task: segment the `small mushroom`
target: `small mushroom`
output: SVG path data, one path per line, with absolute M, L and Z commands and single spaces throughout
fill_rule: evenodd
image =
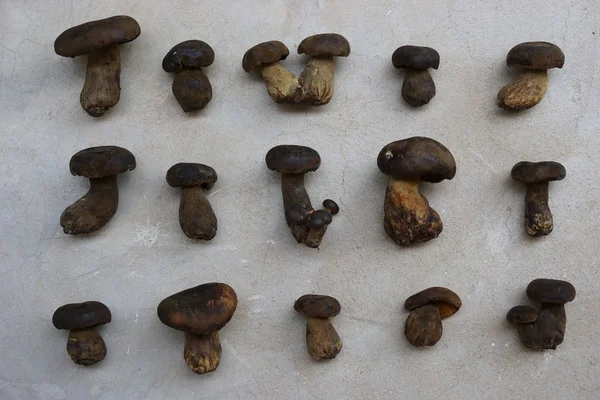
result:
M 53 325 L 58 329 L 69 330 L 69 336 L 67 344 L 67 351 L 73 362 L 80 365 L 89 366 L 101 361 L 105 358 L 107 351 L 106 345 L 101 336 L 96 330 L 95 326 L 106 324 L 111 322 L 111 313 L 107 306 L 100 302 L 94 301 L 87 301 L 89 302 L 66 304 L 56 310 L 52 318 Z
M 302 296 L 296 300 L 294 307 L 295 311 L 307 316 L 307 323 L 306 338 L 308 353 L 316 361 L 335 358 L 342 348 L 343 343 L 337 332 L 331 323 L 329 318 L 337 316 L 341 310 L 341 305 L 336 299 L 329 296 L 308 294 Z
M 204 42 L 199 40 L 189 40 L 180 43 L 173 47 L 165 56 L 162 62 L 163 69 L 167 72 L 172 72 L 176 73 L 172 88 L 173 93 L 184 112 L 196 111 L 205 108 L 212 98 L 212 88 L 209 80 L 201 68 L 209 67 L 214 61 L 215 54 L 211 46 Z
M 536 321 L 538 314 L 537 310 L 532 307 L 524 305 L 520 305 L 512 308 L 508 311 L 506 318 L 509 323 L 514 324 L 523 324 L 532 323 Z
M 548 201 L 548 189 L 550 181 L 558 181 L 564 179 L 566 175 L 566 170 L 560 163 L 549 161 L 544 162 L 519 162 L 512 168 L 511 175 L 512 179 L 526 184 L 525 211 L 525 222 L 526 232 L 531 236 L 537 237 L 550 234 L 553 229 L 553 216 L 549 208 Z
M 317 151 L 309 147 L 293 145 L 279 145 L 269 150 L 266 156 L 266 164 L 269 169 L 282 173 L 282 188 L 283 202 L 286 221 L 298 243 L 303 243 L 310 248 L 318 248 L 326 231 L 328 226 L 332 221 L 332 215 L 339 213 L 339 207 L 333 200 L 328 199 L 323 202 L 325 209 L 316 211 L 312 207 L 309 196 L 304 185 L 304 173 L 318 170 L 321 160 Z
M 334 93 L 334 76 L 335 68 L 334 57 L 347 57 L 351 51 L 349 42 L 341 35 L 333 33 L 325 33 L 307 37 L 300 43 L 297 49 L 298 54 L 305 54 L 311 57 L 307 65 L 299 78 L 299 82 L 303 92 L 302 103 L 317 106 L 324 105 L 329 103 Z
M 117 211 L 119 195 L 116 175 L 136 169 L 136 161 L 134 155 L 129 151 L 123 148 L 115 146 L 100 146 L 82 150 L 72 156 L 69 165 L 72 176 L 84 176 L 90 179 L 90 189 L 83 197 L 65 209 L 60 218 L 60 223 L 66 234 L 75 235 L 94 232 L 106 225 Z
M 189 163 L 179 163 L 172 166 L 167 172 L 166 179 L 168 184 L 172 187 L 181 187 L 182 191 L 179 210 L 179 220 L 181 228 L 188 237 L 193 239 L 210 240 L 215 237 L 217 230 L 217 219 L 209 202 L 204 193 L 204 190 L 211 190 L 217 180 L 217 172 L 212 168 L 203 164 Z
M 419 185 L 421 181 L 437 183 L 446 179 L 450 180 L 455 176 L 456 166 L 454 158 L 448 149 L 440 143 L 432 139 L 424 137 L 414 137 L 390 143 L 383 148 L 378 155 L 377 164 L 380 170 L 390 177 L 386 192 L 384 206 L 384 228 L 389 237 L 393 239 L 398 245 L 404 246 L 419 242 L 424 242 L 435 238 L 442 232 L 443 226 L 439 214 L 429 206 L 428 200 L 419 191 Z
M 207 283 L 180 292 L 168 297 L 160 302 L 157 309 L 157 315 L 162 323 L 174 329 L 185 332 L 184 357 L 187 365 L 194 373 L 203 374 L 216 370 L 220 363 L 222 351 L 218 331 L 224 327 L 231 319 L 237 307 L 237 297 L 235 292 L 229 285 L 222 283 Z
M 140 26 L 135 19 L 127 16 L 116 16 L 108 18 L 89 22 L 71 28 L 65 31 L 55 40 L 54 47 L 56 54 L 66 57 L 74 57 L 88 53 L 86 80 L 80 96 L 80 104 L 88 114 L 94 117 L 100 117 L 110 108 L 118 103 L 120 96 L 120 59 L 119 44 L 130 42 L 137 38 L 141 32 Z
M 543 99 L 548 87 L 548 77 L 547 70 L 553 68 L 562 68 L 564 64 L 565 58 L 564 54 L 560 48 L 552 43 L 544 42 L 526 42 L 513 47 L 508 53 L 506 61 L 508 67 L 519 67 L 525 69 L 517 80 L 503 87 L 499 92 L 497 96 L 497 103 L 500 108 L 511 111 L 522 111 L 533 107 L 539 103 Z
M 428 70 L 429 68 L 438 69 L 440 61 L 440 57 L 438 52 L 431 48 L 418 46 L 406 45 L 400 47 L 395 50 L 392 56 L 392 63 L 395 68 L 399 69 L 401 68 L 406 70 L 402 89 L 402 96 L 407 103 L 413 106 L 422 106 L 429 103 L 436 93 L 436 88 L 433 80 Z

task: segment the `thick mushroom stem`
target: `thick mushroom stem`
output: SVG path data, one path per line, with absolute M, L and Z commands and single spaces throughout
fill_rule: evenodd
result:
M 82 329 L 70 330 L 67 345 L 67 351 L 73 362 L 80 365 L 89 366 L 101 361 L 105 358 L 107 351 L 105 343 L 95 327 Z
M 318 210 L 309 215 L 307 219 L 306 223 L 309 228 L 306 238 L 304 242 L 307 247 L 314 248 L 318 248 L 320 245 L 328 226 L 332 221 L 332 216 L 329 210 Z
M 278 103 L 286 103 L 290 104 L 297 103 L 301 100 L 301 91 L 297 77 L 286 69 L 280 62 L 261 65 L 261 73 L 269 94 L 274 101 Z
M 119 194 L 116 175 L 100 178 L 90 179 L 90 189 L 83 197 L 65 209 L 61 216 L 60 223 L 63 228 L 64 233 L 74 235 L 83 234 L 93 232 L 101 228 L 108 223 L 117 211 Z
M 90 115 L 94 117 L 100 117 L 110 108 L 118 103 L 120 96 L 120 53 L 118 44 L 112 44 L 89 53 L 88 58 L 86 80 L 80 95 L 80 103 L 84 110 Z
M 497 96 L 498 101 L 497 103 L 500 108 L 511 111 L 522 111 L 533 107 L 539 103 L 543 99 L 548 87 L 548 79 L 547 70 L 543 69 L 529 69 L 523 71 L 519 78 L 515 81 L 501 88 Z
M 389 180 L 386 192 L 384 204 L 384 228 L 387 234 L 398 244 L 403 246 L 418 242 L 424 242 L 435 238 L 442 232 L 443 226 L 441 219 L 438 213 L 430 207 L 427 199 L 419 193 L 419 181 L 407 181 L 396 179 L 392 177 Z
M 435 306 L 426 305 L 413 310 L 409 315 L 405 323 L 405 336 L 410 343 L 416 347 L 429 346 L 433 346 L 441 339 L 443 331 L 442 323 L 439 311 Z
M 306 223 L 307 218 L 314 210 L 311 204 L 309 196 L 304 185 L 304 174 L 284 174 L 282 176 L 282 192 L 285 216 L 287 225 L 291 228 L 292 233 L 298 243 L 304 243 L 308 234 L 309 228 Z
M 428 70 L 420 70 L 411 68 L 407 68 L 405 74 L 402 90 L 402 97 L 407 103 L 413 106 L 422 106 L 429 103 L 436 93 L 436 88 L 433 80 Z
M 204 335 L 185 332 L 184 358 L 187 365 L 195 374 L 202 374 L 214 371 L 219 365 L 222 352 L 219 336 L 217 331 Z
M 525 210 L 526 230 L 529 235 L 536 237 L 550 234 L 553 229 L 553 216 L 549 208 L 548 201 L 548 182 L 539 182 L 535 183 L 527 184 L 525 200 Z
M 519 325 L 518 329 L 520 341 L 527 347 L 533 349 L 554 349 L 563 342 L 566 328 L 566 316 L 565 309 L 563 304 L 556 304 L 542 303 L 541 308 L 537 316 L 537 320 L 533 323 Z
M 192 187 L 183 187 L 182 189 L 179 212 L 179 220 L 181 228 L 188 237 L 193 239 L 210 240 L 215 237 L 217 230 L 217 219 L 211 206 L 201 186 L 196 186 Z
M 342 340 L 328 318 L 316 317 L 311 317 L 309 316 L 307 320 L 306 340 L 308 352 L 313 359 L 317 361 L 325 359 L 333 359 L 342 350 Z
M 307 65 L 299 78 L 299 82 L 302 88 L 303 95 L 302 98 L 302 103 L 317 106 L 324 105 L 329 103 L 334 93 L 334 81 L 335 65 L 333 57 L 314 57 L 309 60 Z
M 184 112 L 196 111 L 205 108 L 212 98 L 212 88 L 209 80 L 205 73 L 200 69 L 181 69 L 176 75 L 172 85 L 172 90 L 175 97 Z

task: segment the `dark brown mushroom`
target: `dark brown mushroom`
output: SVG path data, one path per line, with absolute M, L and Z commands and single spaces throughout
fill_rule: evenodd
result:
M 83 197 L 65 209 L 60 218 L 60 223 L 65 233 L 75 235 L 94 232 L 106 225 L 117 211 L 119 195 L 116 175 L 136 169 L 136 161 L 134 155 L 126 149 L 115 146 L 101 146 L 81 150 L 72 157 L 69 164 L 72 175 L 86 176 L 90 181 L 90 189 Z
M 532 307 L 524 305 L 520 305 L 514 307 L 509 310 L 506 316 L 507 321 L 512 324 L 521 324 L 532 323 L 536 321 L 538 313 L 536 309 Z
M 120 59 L 119 44 L 127 43 L 137 38 L 141 32 L 140 26 L 135 19 L 127 16 L 116 16 L 108 18 L 89 22 L 71 28 L 65 31 L 56 39 L 54 46 L 56 54 L 66 57 L 74 57 L 88 53 L 88 59 L 86 80 L 80 96 L 80 104 L 88 114 L 94 117 L 100 117 L 110 108 L 118 103 L 120 96 Z
M 405 45 L 396 49 L 392 56 L 392 64 L 396 69 L 406 69 L 402 90 L 402 96 L 407 103 L 413 106 L 422 106 L 429 103 L 436 93 L 436 88 L 433 80 L 428 70 L 429 68 L 438 69 L 440 61 L 440 57 L 438 52 L 432 48 L 419 46 Z
M 511 111 L 522 111 L 533 107 L 539 103 L 543 99 L 548 87 L 548 77 L 547 70 L 553 68 L 562 68 L 564 64 L 565 58 L 564 54 L 560 48 L 552 43 L 544 42 L 526 42 L 513 47 L 508 53 L 506 61 L 508 67 L 519 67 L 524 69 L 520 77 L 515 81 L 503 87 L 499 92 L 497 96 L 497 103 L 500 108 Z
M 443 331 L 442 321 L 440 316 L 439 309 L 434 306 L 426 305 L 412 311 L 409 315 L 405 323 L 405 336 L 412 345 L 417 347 L 428 346 L 434 346 L 441 338 Z
M 101 336 L 96 330 L 96 326 L 106 324 L 111 322 L 111 313 L 107 306 L 100 302 L 94 301 L 68 304 L 62 306 L 55 311 L 52 320 L 54 326 L 58 329 L 69 330 L 69 336 L 67 344 L 67 351 L 73 362 L 80 365 L 89 366 L 101 361 L 105 358 L 107 351 L 106 345 Z
M 295 311 L 307 316 L 307 323 L 306 338 L 308 353 L 316 361 L 335 358 L 342 348 L 342 341 L 337 332 L 331 323 L 329 318 L 337 316 L 341 310 L 341 304 L 334 298 L 329 296 L 308 294 L 302 296 L 296 300 L 294 307 Z
M 573 301 L 576 295 L 576 291 L 573 285 L 567 281 L 550 279 L 534 279 L 528 286 L 526 292 L 528 297 L 533 300 L 543 303 L 562 304 Z
M 430 207 L 426 198 L 419 193 L 419 185 L 421 181 L 437 183 L 446 179 L 450 180 L 455 176 L 456 166 L 454 158 L 448 149 L 440 143 L 432 139 L 424 137 L 413 137 L 390 143 L 383 148 L 378 155 L 377 164 L 381 171 L 390 177 L 386 192 L 384 206 L 384 228 L 388 235 L 398 244 L 403 246 L 419 242 L 423 242 L 436 238 L 442 231 L 443 225 L 438 213 Z
M 204 190 L 211 190 L 217 180 L 217 172 L 212 168 L 203 164 L 189 163 L 179 163 L 174 165 L 167 171 L 166 178 L 168 184 L 172 187 L 181 187 L 182 191 L 179 210 L 179 220 L 181 228 L 188 237 L 193 239 L 210 240 L 214 238 L 217 232 L 217 219 L 209 202 L 204 193 Z
M 203 374 L 216 370 L 220 362 L 222 351 L 218 331 L 224 327 L 231 319 L 237 307 L 237 297 L 235 292 L 229 285 L 222 283 L 207 283 L 180 292 L 166 298 L 158 304 L 157 315 L 162 323 L 174 329 L 185 332 L 184 358 L 188 367 L 197 374 Z
M 564 179 L 566 175 L 566 171 L 563 165 L 556 162 L 549 161 L 532 163 L 532 162 L 518 162 L 512 169 L 511 174 L 512 179 L 526 184 L 525 211 L 525 222 L 526 232 L 531 236 L 537 237 L 550 234 L 553 229 L 553 217 L 548 204 L 548 189 L 550 181 L 558 181 Z
M 426 305 L 431 305 L 437 307 L 439 311 L 441 319 L 444 319 L 454 314 L 461 308 L 462 304 L 461 300 L 457 294 L 451 290 L 443 287 L 431 287 L 409 297 L 405 302 L 404 306 L 406 311 L 411 311 Z

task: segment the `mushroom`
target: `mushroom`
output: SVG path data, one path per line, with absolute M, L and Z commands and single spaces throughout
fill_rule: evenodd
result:
M 548 77 L 547 70 L 553 68 L 562 68 L 564 64 L 565 58 L 564 54 L 560 48 L 552 43 L 544 42 L 526 42 L 513 47 L 508 53 L 506 61 L 508 67 L 519 67 L 525 69 L 517 80 L 505 86 L 498 92 L 497 99 L 497 103 L 500 108 L 511 111 L 522 111 L 533 107 L 539 103 L 543 99 L 548 87 Z
M 324 210 L 315 211 L 312 206 L 307 192 L 304 185 L 304 173 L 318 170 L 321 160 L 317 151 L 309 147 L 293 145 L 279 145 L 269 150 L 266 156 L 267 168 L 282 173 L 282 188 L 283 202 L 286 221 L 298 243 L 303 243 L 310 248 L 318 248 L 326 231 L 328 226 L 332 221 L 332 215 L 339 213 L 339 207 L 333 200 L 328 199 L 323 202 Z
M 179 220 L 181 228 L 188 237 L 193 239 L 210 240 L 215 237 L 217 230 L 217 219 L 209 202 L 204 193 L 204 190 L 211 190 L 217 180 L 217 174 L 214 169 L 206 165 L 193 163 L 179 163 L 174 165 L 167 171 L 166 178 L 168 184 L 172 187 L 181 187 L 182 191 L 179 210 Z
M 407 45 L 399 47 L 395 50 L 392 56 L 392 63 L 395 68 L 400 69 L 406 69 L 402 90 L 402 96 L 407 103 L 413 106 L 422 106 L 429 103 L 436 93 L 436 88 L 433 80 L 428 70 L 429 68 L 438 69 L 440 61 L 440 57 L 438 52 L 431 48 L 418 46 Z
M 231 319 L 237 307 L 237 297 L 235 292 L 229 285 L 222 283 L 207 283 L 180 292 L 166 298 L 159 303 L 156 314 L 162 323 L 174 329 L 185 332 L 184 357 L 187 365 L 194 373 L 203 374 L 216 370 L 220 363 L 222 351 L 218 331 L 224 327 Z
M 341 304 L 334 298 L 329 296 L 321 295 L 308 294 L 302 296 L 296 300 L 294 307 L 295 311 L 307 316 L 307 323 L 306 338 L 308 353 L 316 361 L 335 358 L 342 348 L 343 343 L 337 332 L 331 323 L 329 318 L 337 316 L 341 310 Z
M 52 320 L 54 326 L 58 329 L 69 330 L 69 336 L 67 344 L 67 351 L 73 362 L 80 365 L 89 366 L 101 361 L 105 358 L 107 351 L 106 345 L 101 336 L 96 330 L 95 326 L 106 324 L 111 322 L 111 313 L 107 306 L 100 302 L 96 301 L 87 301 L 89 302 L 67 304 L 62 306 L 55 311 Z
M 137 38 L 141 32 L 140 26 L 135 19 L 127 16 L 116 16 L 108 18 L 89 22 L 71 28 L 65 31 L 56 39 L 54 46 L 56 54 L 66 57 L 74 57 L 88 53 L 88 59 L 86 80 L 80 96 L 80 104 L 88 114 L 94 117 L 100 117 L 110 108 L 118 103 L 120 96 L 120 59 L 119 44 L 130 42 Z
M 458 295 L 449 289 L 442 287 L 431 287 L 409 297 L 405 302 L 404 307 L 406 311 L 411 311 L 405 323 L 405 335 L 408 341 L 413 345 L 417 347 L 428 346 L 434 346 L 441 338 L 443 330 L 441 319 L 445 319 L 454 314 L 461 308 L 462 303 Z
M 299 78 L 299 82 L 303 92 L 302 99 L 302 103 L 317 106 L 324 105 L 329 103 L 334 93 L 334 76 L 335 68 L 334 57 L 347 57 L 351 51 L 349 42 L 341 35 L 333 33 L 325 33 L 307 37 L 300 43 L 297 49 L 298 54 L 305 54 L 311 57 L 307 65 Z
M 532 307 L 525 305 L 521 305 L 511 308 L 508 312 L 506 318 L 509 323 L 514 324 L 521 324 L 532 323 L 536 321 L 538 314 L 536 309 Z
M 424 137 L 414 137 L 390 143 L 383 148 L 378 155 L 377 164 L 380 170 L 390 177 L 386 192 L 384 206 L 384 228 L 390 238 L 399 245 L 404 246 L 418 242 L 423 242 L 436 238 L 442 231 L 443 225 L 438 213 L 430 207 L 428 201 L 419 191 L 420 180 L 436 184 L 446 179 L 450 180 L 455 176 L 456 170 L 455 160 L 449 150 L 442 144 L 432 139 Z
M 512 179 L 526 184 L 525 210 L 525 222 L 526 232 L 531 236 L 537 237 L 550 234 L 553 229 L 553 216 L 549 208 L 548 201 L 548 189 L 550 181 L 559 181 L 565 178 L 566 172 L 564 166 L 559 163 L 550 161 L 538 162 L 526 162 L 522 161 L 514 165 L 511 171 L 511 175 Z
M 129 150 L 115 146 L 101 146 L 84 149 L 72 156 L 69 165 L 71 174 L 75 176 L 84 176 L 90 179 L 90 189 L 83 197 L 65 209 L 60 218 L 60 223 L 66 234 L 75 235 L 94 232 L 106 225 L 117 211 L 119 195 L 117 181 L 117 175 L 135 169 L 136 165 L 135 157 Z
M 163 71 L 176 73 L 172 88 L 173 93 L 184 112 L 196 111 L 202 109 L 209 103 L 212 98 L 212 88 L 209 80 L 201 68 L 210 66 L 214 60 L 214 52 L 210 45 L 200 40 L 189 40 L 180 43 L 173 47 L 165 56 L 162 62 Z

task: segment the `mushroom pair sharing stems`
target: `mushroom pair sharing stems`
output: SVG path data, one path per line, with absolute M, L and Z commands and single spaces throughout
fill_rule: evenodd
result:
M 270 41 L 261 43 L 249 49 L 244 55 L 242 62 L 243 69 L 249 73 L 255 70 L 260 70 L 270 96 L 276 103 L 299 104 L 306 104 L 315 106 L 326 105 L 334 95 L 334 78 L 335 68 L 334 57 L 347 57 L 350 53 L 350 46 L 348 42 L 343 36 L 333 33 L 327 33 L 310 36 L 304 39 L 298 46 L 298 54 L 305 54 L 311 57 L 306 67 L 299 77 L 288 71 L 280 62 L 288 57 L 289 51 L 286 45 L 279 41 Z

